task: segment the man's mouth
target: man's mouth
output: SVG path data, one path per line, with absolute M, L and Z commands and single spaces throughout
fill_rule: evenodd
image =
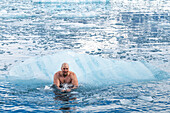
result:
M 64 72 L 64 74 L 67 74 L 67 72 Z

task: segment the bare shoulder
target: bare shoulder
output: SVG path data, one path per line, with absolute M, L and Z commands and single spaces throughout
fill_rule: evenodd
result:
M 59 77 L 61 75 L 61 71 L 57 71 L 59 72 L 56 72 L 54 76 Z
M 70 76 L 75 77 L 76 75 L 74 72 L 70 71 Z
M 69 71 L 71 75 L 75 75 L 75 73 L 71 71 Z

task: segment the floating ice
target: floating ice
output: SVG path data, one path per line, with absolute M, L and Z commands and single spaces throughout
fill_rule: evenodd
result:
M 129 62 L 121 60 L 116 60 L 106 59 L 99 57 L 83 54 L 79 54 L 72 51 L 61 51 L 54 54 L 41 57 L 36 57 L 28 59 L 26 61 L 11 68 L 8 78 L 10 79 L 10 77 L 25 80 L 41 80 L 52 83 L 53 79 L 53 75 L 58 71 L 61 70 L 61 64 L 65 62 L 67 62 L 68 63 L 70 67 L 70 71 L 72 71 L 76 73 L 79 83 L 82 83 L 94 85 L 94 86 L 110 84 L 114 82 L 128 82 L 132 81 L 151 80 L 155 80 L 164 78 L 169 77 L 169 74 L 157 68 L 156 68 L 149 64 L 145 62 L 139 62 L 137 61 L 133 62 Z
M 139 98 L 146 101 L 153 101 L 153 98 L 150 96 L 141 96 L 137 97 Z
M 51 87 L 46 85 L 44 88 L 45 91 L 52 91 L 52 89 L 50 88 Z
M 132 104 L 131 100 L 123 99 L 122 100 L 121 98 L 120 103 L 124 105 L 128 105 Z

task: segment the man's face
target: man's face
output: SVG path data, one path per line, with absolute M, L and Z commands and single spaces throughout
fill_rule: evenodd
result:
M 69 70 L 69 66 L 67 65 L 63 65 L 61 69 L 64 75 L 67 75 Z

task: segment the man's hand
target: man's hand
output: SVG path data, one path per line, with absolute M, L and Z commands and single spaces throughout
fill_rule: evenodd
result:
M 72 89 L 67 89 L 65 90 L 61 90 L 61 92 L 70 92 L 71 90 Z
M 65 92 L 67 90 L 60 90 L 61 92 Z
M 74 85 L 71 89 L 75 89 L 79 87 Z
M 71 90 L 72 89 L 67 89 L 66 92 L 70 92 Z

